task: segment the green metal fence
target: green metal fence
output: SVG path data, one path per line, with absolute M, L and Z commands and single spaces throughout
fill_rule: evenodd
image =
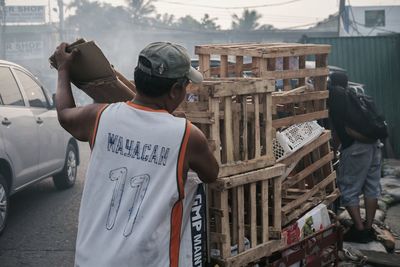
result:
M 395 35 L 370 37 L 346 37 L 324 38 L 305 38 L 305 43 L 328 44 L 332 45 L 331 53 L 328 58 L 329 65 L 341 67 L 347 70 L 350 81 L 361 83 L 365 85 L 366 93 L 374 98 L 379 110 L 384 114 L 389 125 L 390 141 L 398 158 L 400 155 L 400 34 Z

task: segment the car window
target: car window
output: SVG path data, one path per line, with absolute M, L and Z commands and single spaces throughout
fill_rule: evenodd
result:
M 13 75 L 8 67 L 0 67 L 0 104 L 4 105 L 23 106 L 24 106 L 24 103 L 22 95 L 15 80 Z
M 15 69 L 17 77 L 21 83 L 22 87 L 26 94 L 30 105 L 32 107 L 47 108 L 47 102 L 42 90 L 42 88 L 29 76 L 25 73 L 17 69 Z

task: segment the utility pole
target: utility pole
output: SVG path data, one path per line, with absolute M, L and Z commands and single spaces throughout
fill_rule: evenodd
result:
M 5 59 L 6 57 L 6 40 L 5 35 L 6 19 L 5 0 L 0 0 L 0 5 L 1 23 L 0 42 L 1 50 L 0 59 Z
M 338 19 L 338 37 L 340 36 L 341 22 L 341 18 L 344 12 L 345 6 L 345 0 L 340 0 L 339 8 Z
M 63 0 L 57 0 L 58 4 L 59 14 L 59 35 L 61 43 L 63 40 L 64 42 L 64 4 Z

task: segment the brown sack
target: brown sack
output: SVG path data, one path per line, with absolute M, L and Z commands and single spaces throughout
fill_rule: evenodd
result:
M 111 103 L 131 100 L 135 95 L 133 84 L 127 84 L 127 79 L 119 73 L 118 74 L 121 79 L 117 77 L 117 73 L 113 68 L 98 46 L 92 41 L 87 42 L 80 38 L 79 40 L 71 44 L 67 47 L 67 51 L 70 52 L 74 49 L 78 49 L 79 52 L 73 61 L 70 70 L 70 75 L 72 83 L 92 98 L 98 103 Z M 50 64 L 57 69 L 57 64 L 53 54 L 49 59 Z

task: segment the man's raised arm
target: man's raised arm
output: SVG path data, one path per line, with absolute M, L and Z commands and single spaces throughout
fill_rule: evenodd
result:
M 92 140 L 93 129 L 94 129 L 98 112 L 104 107 L 104 104 L 93 104 L 80 107 L 76 107 L 74 99 L 71 91 L 70 70 L 71 63 L 73 59 L 79 52 L 75 50 L 70 53 L 66 52 L 67 43 L 63 43 L 57 47 L 55 54 L 55 58 L 57 62 L 58 70 L 58 80 L 55 100 L 58 117 L 61 126 L 77 139 L 81 141 L 88 141 Z

